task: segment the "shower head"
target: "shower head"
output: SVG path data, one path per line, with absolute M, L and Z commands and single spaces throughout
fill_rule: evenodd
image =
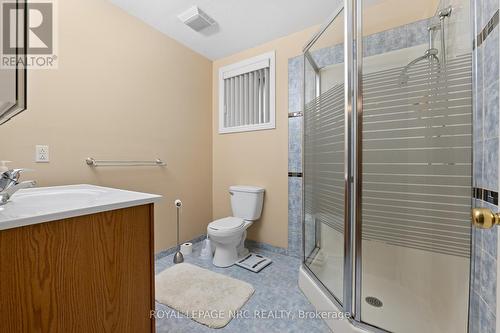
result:
M 404 85 L 408 83 L 409 79 L 408 71 L 409 71 L 411 67 L 424 60 L 428 60 L 430 64 L 434 59 L 439 66 L 440 62 L 438 56 L 437 58 L 438 52 L 438 50 L 434 48 L 430 48 L 424 52 L 424 55 L 414 60 L 404 67 L 401 74 L 399 78 L 399 83 L 400 85 Z
M 429 49 L 424 52 L 424 56 L 429 57 L 433 57 L 438 55 L 439 51 L 435 48 L 431 48 Z
M 438 11 L 435 17 L 429 20 L 429 24 L 427 28 L 429 41 L 428 48 L 423 55 L 412 61 L 407 65 L 403 69 L 401 73 L 399 81 L 400 85 L 407 84 L 409 79 L 408 70 L 414 65 L 424 60 L 428 60 L 430 64 L 434 60 L 437 64 L 443 68 L 447 67 L 446 66 L 446 56 L 445 33 L 444 31 L 445 27 L 444 19 L 451 16 L 452 9 L 451 5 Z M 434 47 L 434 38 L 433 33 L 438 30 L 442 31 L 441 32 L 441 51 Z M 437 55 L 440 54 L 440 57 Z
M 451 16 L 452 11 L 452 7 L 450 6 L 447 7 L 442 9 L 438 11 L 438 12 L 437 16 L 442 20 L 447 17 Z

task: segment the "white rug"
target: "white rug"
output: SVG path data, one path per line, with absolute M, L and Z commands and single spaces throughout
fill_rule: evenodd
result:
M 253 286 L 248 283 L 186 263 L 173 265 L 173 266 L 156 275 L 156 282 L 155 286 L 156 300 L 182 313 L 192 319 L 211 328 L 222 328 L 228 324 L 236 313 L 246 302 L 254 292 Z

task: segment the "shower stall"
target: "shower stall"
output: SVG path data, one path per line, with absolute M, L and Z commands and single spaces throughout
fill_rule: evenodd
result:
M 350 319 L 337 325 L 349 325 L 355 333 L 357 327 L 377 332 L 432 333 L 464 333 L 468 331 L 469 291 L 471 264 L 472 118 L 473 64 L 471 2 L 464 0 L 427 0 L 423 1 L 395 0 L 352 0 L 344 3 L 304 48 L 303 199 L 303 262 L 300 279 L 301 288 L 308 294 L 318 290 L 339 310 L 347 313 Z M 349 332 L 339 327 L 338 332 Z

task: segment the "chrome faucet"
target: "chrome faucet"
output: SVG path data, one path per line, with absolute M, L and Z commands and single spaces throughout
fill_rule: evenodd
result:
M 5 205 L 14 193 L 21 189 L 34 187 L 37 183 L 34 181 L 27 181 L 19 182 L 21 174 L 26 169 L 14 169 L 3 172 L 0 176 L 0 205 Z

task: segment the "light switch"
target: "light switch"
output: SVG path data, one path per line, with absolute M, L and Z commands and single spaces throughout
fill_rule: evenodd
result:
M 49 146 L 47 145 L 36 145 L 35 154 L 35 162 L 40 163 L 48 163 L 49 161 Z

